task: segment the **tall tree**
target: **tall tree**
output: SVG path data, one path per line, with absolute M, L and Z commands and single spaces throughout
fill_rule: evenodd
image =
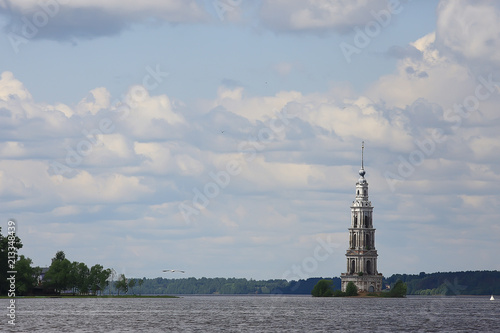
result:
M 78 288 L 78 262 L 74 261 L 75 262 L 70 262 L 69 270 L 67 275 L 68 283 L 67 287 L 72 290 L 74 296 Z
M 89 291 L 90 274 L 90 270 L 89 269 L 85 263 L 78 263 L 77 267 L 76 268 L 76 286 L 80 294 L 87 294 Z
M 144 276 L 143 279 L 139 279 L 138 282 L 138 284 L 140 289 L 140 293 L 142 296 L 142 286 L 146 278 Z
M 49 269 L 45 275 L 45 281 L 46 285 L 53 287 L 56 291 L 60 292 L 67 289 L 70 285 L 71 269 L 71 263 L 65 256 L 64 251 L 58 251 L 52 261 L 51 265 Z
M 117 290 L 119 296 L 120 291 L 124 291 L 122 292 L 125 293 L 128 291 L 128 284 L 126 278 L 124 274 L 121 274 L 118 279 L 115 283 L 115 287 Z
M 346 295 L 347 296 L 357 296 L 358 294 L 358 289 L 356 285 L 351 281 L 347 284 L 346 289 L 345 293 Z
M 100 293 L 102 296 L 102 291 L 108 286 L 109 282 L 109 277 L 111 276 L 112 272 L 112 270 L 108 268 L 109 269 L 102 269 L 102 270 L 98 276 Z
M 30 291 L 37 283 L 39 270 L 32 267 L 32 260 L 29 258 L 27 258 L 23 255 L 21 255 L 15 266 L 16 276 L 16 294 L 23 295 L 27 295 Z
M 96 264 L 90 268 L 89 281 L 89 287 L 92 292 L 95 296 L 100 289 L 100 277 L 102 273 L 103 269 L 103 265 Z
M 135 294 L 133 290 L 133 288 L 134 288 L 136 284 L 136 280 L 134 279 L 130 279 L 128 283 L 128 287 L 135 296 Z

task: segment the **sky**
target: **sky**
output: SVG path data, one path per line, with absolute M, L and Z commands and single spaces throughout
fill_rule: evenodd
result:
M 57 251 L 64 251 L 68 259 L 92 265 L 98 263 L 128 277 L 233 277 L 298 280 L 313 277 L 333 277 L 345 272 L 350 211 L 361 161 L 361 145 L 364 140 L 364 164 L 374 212 L 375 242 L 378 253 L 378 271 L 383 274 L 480 270 L 499 270 L 500 237 L 500 115 L 500 6 L 496 1 L 274 0 L 148 0 L 137 2 L 83 0 L 1 1 L 0 9 L 0 226 L 5 234 L 9 219 L 16 219 L 16 231 L 24 245 L 20 252 L 39 266 L 48 266 Z M 163 273 L 162 269 L 181 269 L 187 273 Z

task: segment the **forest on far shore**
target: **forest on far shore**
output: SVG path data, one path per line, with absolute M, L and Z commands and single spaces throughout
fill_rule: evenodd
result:
M 334 290 L 340 290 L 341 279 L 337 277 L 321 277 L 288 281 L 283 279 L 257 280 L 242 278 L 165 278 L 159 277 L 150 279 L 142 278 L 141 286 L 128 291 L 128 293 L 141 294 L 237 294 L 310 294 L 315 285 L 322 279 L 332 280 Z M 399 279 L 407 284 L 407 295 L 488 295 L 492 294 L 500 295 L 500 271 L 466 271 L 468 272 L 422 273 L 413 275 L 403 274 L 396 274 L 384 279 L 384 289 L 394 285 Z

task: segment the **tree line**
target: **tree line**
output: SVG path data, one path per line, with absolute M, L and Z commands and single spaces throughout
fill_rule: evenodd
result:
M 461 271 L 459 272 L 444 272 L 428 273 L 422 272 L 418 274 L 395 274 L 385 280 L 388 284 L 393 283 L 398 280 L 405 282 L 408 288 L 407 294 L 412 295 L 481 295 L 500 294 L 500 271 Z
M 15 272 L 15 296 L 20 296 L 34 294 L 52 293 L 56 294 L 64 291 L 82 295 L 102 293 L 105 288 L 109 286 L 110 278 L 116 273 L 111 269 L 105 269 L 102 265 L 97 264 L 89 268 L 86 264 L 75 261 L 72 262 L 67 259 L 63 251 L 58 251 L 52 259 L 51 265 L 46 269 L 38 266 L 34 266 L 31 259 L 17 253 L 23 246 L 19 237 L 13 233 L 9 233 L 4 236 L 0 229 L 0 295 L 7 295 L 11 289 L 10 284 L 7 278 Z M 124 290 L 123 282 L 118 283 L 119 290 Z
M 96 264 L 89 268 L 86 264 L 75 261 L 72 262 L 66 258 L 63 251 L 58 251 L 53 259 L 48 271 L 44 275 L 43 280 L 39 281 L 40 285 L 47 288 L 52 288 L 58 293 L 65 291 L 69 291 L 73 294 L 87 295 L 91 293 L 95 295 L 99 292 L 102 292 L 107 286 L 109 282 L 108 280 L 112 274 L 112 269 L 105 269 L 101 264 Z
M 310 294 L 313 287 L 321 278 L 312 278 L 295 281 L 296 280 L 289 281 L 281 279 L 258 280 L 242 278 L 196 278 L 192 277 L 186 278 L 178 278 L 172 279 L 159 277 L 157 278 L 149 278 L 135 279 L 143 284 L 135 289 L 134 293 L 154 295 L 198 294 Z M 340 278 L 330 278 L 336 285 L 340 286 Z

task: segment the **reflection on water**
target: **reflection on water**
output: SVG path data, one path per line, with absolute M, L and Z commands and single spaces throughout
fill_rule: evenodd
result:
M 498 301 L 489 301 L 489 297 L 410 297 L 403 299 L 367 298 L 316 298 L 301 296 L 187 296 L 177 299 L 160 298 L 112 299 L 69 299 L 65 298 L 53 299 L 16 299 L 16 332 L 216 332 L 315 332 L 349 331 L 362 332 L 468 332 L 472 331 L 493 332 L 500 328 L 500 306 Z M 8 306 L 8 300 L 3 299 L 1 303 L 4 310 Z M 2 320 L 1 327 L 7 327 L 7 315 Z

